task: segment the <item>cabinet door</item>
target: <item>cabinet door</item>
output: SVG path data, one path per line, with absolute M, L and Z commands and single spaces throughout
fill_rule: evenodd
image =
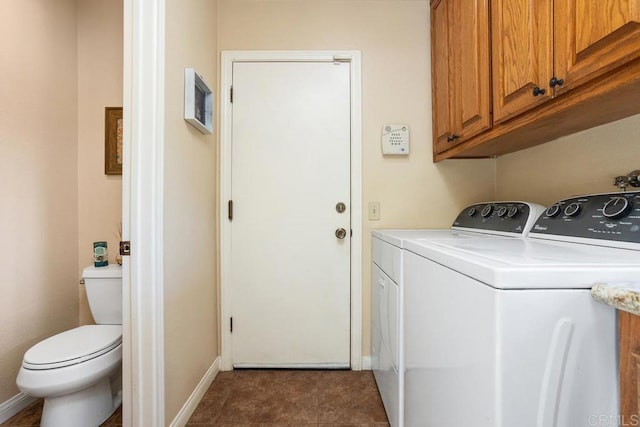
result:
M 555 76 L 563 81 L 563 85 L 556 88 L 556 94 L 566 91 L 613 69 L 640 56 L 640 0 L 555 0 L 554 8 L 555 44 Z
M 491 116 L 489 64 L 490 60 L 489 37 L 489 13 L 488 0 L 439 0 L 432 3 L 432 68 L 434 131 L 435 151 L 440 152 L 477 134 L 491 127 Z
M 489 37 L 489 9 L 488 0 L 453 0 L 453 40 L 454 68 L 452 72 L 454 79 L 454 97 L 453 114 L 454 132 L 460 137 L 454 142 L 461 142 L 491 127 L 490 82 L 489 64 L 490 60 Z
M 450 23 L 452 18 L 451 10 L 452 0 L 441 0 L 433 2 L 431 10 L 431 35 L 432 57 L 432 105 L 434 149 L 438 152 L 448 148 L 450 144 L 447 139 L 453 134 L 453 122 L 451 113 L 453 108 L 452 77 L 450 64 L 453 63 L 452 52 L 450 51 L 451 31 Z
M 494 0 L 491 7 L 492 23 L 493 104 L 494 123 L 501 122 L 530 109 L 548 100 L 552 96 L 548 84 L 552 76 L 553 67 L 552 0 Z M 541 89 L 545 93 L 539 93 L 535 88 Z

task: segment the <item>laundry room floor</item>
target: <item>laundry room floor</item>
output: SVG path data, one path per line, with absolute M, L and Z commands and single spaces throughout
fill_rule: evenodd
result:
M 269 370 L 265 371 L 245 370 L 237 370 L 219 373 L 193 414 L 187 425 L 192 426 L 221 425 L 302 426 L 388 426 L 386 415 L 371 371 L 329 371 Z
M 269 427 L 292 426 L 380 427 L 389 426 L 381 399 L 371 371 L 316 371 L 294 370 L 238 370 L 226 372 L 220 372 L 207 391 L 188 422 L 187 426 L 260 426 Z M 39 426 L 42 405 L 41 400 L 6 422 L 3 426 Z M 119 409 L 103 426 L 121 426 L 121 415 Z

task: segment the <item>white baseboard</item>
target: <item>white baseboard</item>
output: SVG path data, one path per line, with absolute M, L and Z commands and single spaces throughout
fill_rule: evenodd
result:
M 185 426 L 206 392 L 217 375 L 220 370 L 220 357 L 218 356 L 202 378 L 192 393 L 174 419 L 171 423 L 169 427 L 181 427 Z
M 372 361 L 371 356 L 363 356 L 362 359 L 362 370 L 371 370 L 372 368 Z
M 0 425 L 6 421 L 38 399 L 32 396 L 27 395 L 21 392 L 8 400 L 0 404 Z

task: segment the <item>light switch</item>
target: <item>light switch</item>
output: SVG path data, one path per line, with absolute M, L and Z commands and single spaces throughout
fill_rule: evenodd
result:
M 376 201 L 372 202 L 369 202 L 368 209 L 368 219 L 371 220 L 380 220 L 380 202 Z

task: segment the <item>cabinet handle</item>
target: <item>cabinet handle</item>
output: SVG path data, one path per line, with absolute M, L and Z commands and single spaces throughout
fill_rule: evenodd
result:
M 460 138 L 460 136 L 456 134 L 454 134 L 452 135 L 447 137 L 447 142 L 452 142 Z
M 558 79 L 555 77 L 554 77 L 550 80 L 549 84 L 551 88 L 554 88 L 556 86 L 561 86 L 564 84 L 564 80 L 562 79 Z
M 536 96 L 543 95 L 546 93 L 546 89 L 536 86 L 533 90 L 533 96 Z

